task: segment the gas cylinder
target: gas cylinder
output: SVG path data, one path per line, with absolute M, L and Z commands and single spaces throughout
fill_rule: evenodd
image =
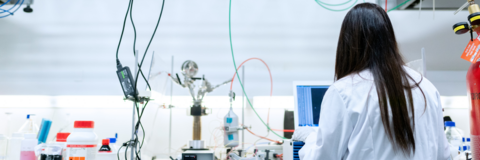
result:
M 480 61 L 475 62 L 477 63 L 472 64 L 468 70 L 466 80 L 467 78 L 467 87 L 468 93 L 467 95 L 470 101 L 469 105 L 470 113 L 470 120 L 471 140 L 472 138 L 471 144 L 471 148 L 473 156 L 473 159 L 480 159 Z

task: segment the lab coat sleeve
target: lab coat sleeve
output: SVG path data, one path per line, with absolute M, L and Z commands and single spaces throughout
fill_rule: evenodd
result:
M 331 86 L 326 93 L 323 99 L 321 107 L 320 117 L 318 131 L 312 135 L 307 138 L 305 146 L 300 150 L 300 160 L 337 160 L 341 159 L 347 152 L 348 140 L 354 128 L 354 124 L 349 122 L 347 114 L 347 108 L 344 101 L 342 97 L 338 91 L 334 86 Z
M 437 123 L 439 130 L 437 131 L 438 133 L 438 141 L 439 145 L 438 150 L 438 156 L 437 156 L 439 160 L 449 160 L 451 159 L 450 154 L 450 150 L 448 141 L 444 132 L 443 114 L 441 101 L 440 96 L 440 95 L 437 91 L 436 96 L 436 100 L 437 108 L 435 108 L 437 111 L 438 118 L 437 119 Z

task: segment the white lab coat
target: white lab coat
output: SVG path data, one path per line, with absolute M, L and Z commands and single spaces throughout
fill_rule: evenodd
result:
M 357 74 L 353 74 L 345 77 L 337 81 L 329 88 L 324 97 L 321 107 L 320 117 L 318 131 L 311 134 L 305 141 L 306 145 L 300 150 L 300 160 L 405 160 L 409 159 L 416 160 L 443 160 L 450 159 L 448 143 L 444 132 L 444 128 L 442 108 L 439 94 L 437 90 L 431 82 L 425 78 L 419 85 L 425 95 L 427 103 L 426 110 L 423 96 L 421 92 L 418 88 L 412 89 L 415 115 L 415 125 L 414 132 L 416 148 L 415 154 L 409 157 L 405 157 L 401 151 L 396 152 L 386 133 L 385 133 L 378 102 L 378 97 L 371 72 L 366 70 Z M 421 75 L 408 67 L 404 67 L 408 74 L 418 82 L 420 81 Z

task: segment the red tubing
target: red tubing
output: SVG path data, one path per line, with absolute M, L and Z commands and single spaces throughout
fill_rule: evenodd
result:
M 247 128 L 246 130 L 251 133 L 251 134 L 260 138 L 263 139 L 273 142 L 280 144 L 282 143 L 279 141 L 278 141 L 271 139 L 261 136 L 258 135 L 254 133 L 250 130 Z
M 389 0 L 385 0 L 385 12 L 387 12 L 387 4 L 388 2 L 387 1 Z
M 244 61 L 238 66 L 237 71 L 242 67 L 245 63 L 251 60 L 258 60 L 262 62 L 267 68 L 269 73 L 271 86 L 270 93 L 270 97 L 272 96 L 273 90 L 273 81 L 271 72 L 268 65 L 267 66 L 266 62 L 259 58 L 257 58 L 253 57 L 255 58 L 250 58 Z M 233 86 L 233 82 L 235 78 L 237 72 L 235 72 L 232 78 L 231 83 L 230 90 L 232 90 Z M 267 120 L 267 124 L 269 124 L 269 120 L 270 106 L 268 110 Z
M 259 58 L 250 58 L 248 59 L 243 62 L 237 67 L 237 71 L 242 67 L 245 63 L 251 60 L 257 60 L 261 61 L 267 68 L 270 76 L 271 87 L 270 94 L 271 97 L 273 90 L 273 82 L 271 72 L 267 64 L 266 63 L 266 62 Z M 235 78 L 237 72 L 235 72 L 232 78 L 231 83 L 230 90 L 232 90 L 233 86 L 233 82 Z
M 274 131 L 287 132 L 289 132 L 293 133 L 294 131 L 295 130 L 291 130 L 285 129 L 287 130 L 277 129 L 271 129 Z

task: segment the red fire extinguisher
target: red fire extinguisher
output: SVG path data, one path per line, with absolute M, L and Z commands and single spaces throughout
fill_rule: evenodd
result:
M 471 143 L 471 148 L 474 160 L 475 159 L 480 159 L 480 61 L 477 62 L 472 64 L 468 70 L 466 80 L 467 78 L 467 83 L 468 97 L 470 100 L 470 117 Z

